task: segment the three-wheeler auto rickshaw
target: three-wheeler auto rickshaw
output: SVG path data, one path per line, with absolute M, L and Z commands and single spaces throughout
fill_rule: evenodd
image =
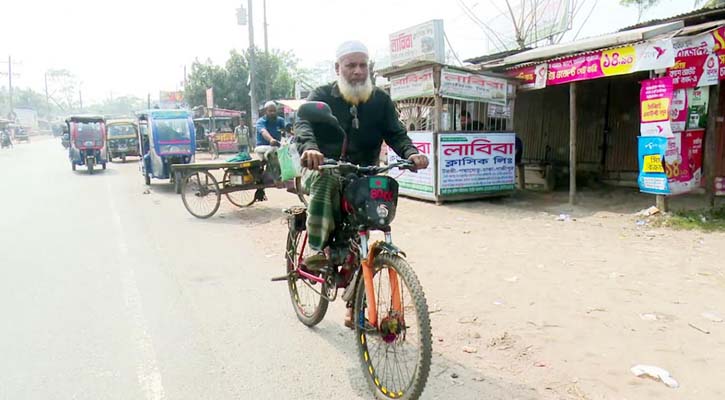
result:
M 106 157 L 105 130 L 105 119 L 100 116 L 72 116 L 65 120 L 69 134 L 69 157 L 71 162 L 72 170 L 75 171 L 77 166 L 86 166 L 88 170 L 89 174 L 93 174 L 94 166 L 100 164 L 105 171 L 107 161 Z
M 120 158 L 124 163 L 127 156 L 140 156 L 138 132 L 136 121 L 132 119 L 119 119 L 117 120 L 108 120 L 106 125 L 107 137 L 108 160 L 111 161 L 115 158 Z
M 186 164 L 194 162 L 195 152 L 195 132 L 191 113 L 184 110 L 164 110 L 156 109 L 138 113 L 137 117 L 139 126 L 147 125 L 147 129 L 139 129 L 139 141 L 142 155 L 141 172 L 146 184 L 150 185 L 152 177 L 158 179 L 170 179 L 175 186 L 176 193 L 180 193 L 181 173 L 172 173 L 170 166 L 174 164 Z

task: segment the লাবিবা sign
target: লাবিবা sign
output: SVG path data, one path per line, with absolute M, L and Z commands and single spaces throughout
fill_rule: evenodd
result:
M 438 168 L 439 189 L 441 195 L 489 193 L 514 189 L 515 171 L 515 133 L 453 133 L 439 135 L 439 164 Z

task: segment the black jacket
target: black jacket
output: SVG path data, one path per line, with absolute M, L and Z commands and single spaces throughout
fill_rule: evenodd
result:
M 351 105 L 342 98 L 336 82 L 316 88 L 307 99 L 311 101 L 321 101 L 327 103 L 342 127 L 348 134 L 347 160 L 352 163 L 366 166 L 378 164 L 381 146 L 383 141 L 397 153 L 400 157 L 405 159 L 418 152 L 400 121 L 394 105 L 389 95 L 379 88 L 375 87 L 370 99 L 365 103 L 357 106 L 359 123 L 359 129 L 352 129 L 352 116 L 350 112 Z M 342 148 L 342 135 L 332 127 L 322 124 L 313 124 L 307 121 L 298 119 L 295 125 L 298 147 L 300 154 L 307 150 L 317 150 L 324 154 L 326 158 L 339 159 Z

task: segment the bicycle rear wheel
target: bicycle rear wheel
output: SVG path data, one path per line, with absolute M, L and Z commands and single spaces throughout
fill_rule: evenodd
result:
M 414 272 L 403 258 L 387 254 L 383 254 L 376 257 L 373 264 L 373 277 L 378 317 L 377 327 L 372 327 L 366 319 L 368 303 L 363 278 L 359 279 L 354 302 L 355 339 L 361 363 L 367 380 L 378 399 L 418 399 L 424 389 L 430 370 L 432 351 L 431 329 L 426 300 L 421 286 Z M 398 312 L 393 305 L 394 286 L 399 291 L 401 303 Z M 396 279 L 398 284 L 394 285 Z
M 309 207 L 309 195 L 305 193 L 304 188 L 302 182 L 302 177 L 298 176 L 297 178 L 296 176 L 294 182 L 295 186 L 295 190 L 297 195 L 301 202 L 305 207 Z
M 311 281 L 301 277 L 293 276 L 288 279 L 288 287 L 293 307 L 298 318 L 304 325 L 311 327 L 316 325 L 321 322 L 325 315 L 329 304 L 328 300 L 315 291 L 322 293 L 327 293 L 327 283 L 322 284 Z M 307 243 L 307 236 L 306 231 L 301 231 L 290 229 L 288 235 L 286 250 L 286 265 L 288 276 L 297 269 L 301 261 L 311 253 Z

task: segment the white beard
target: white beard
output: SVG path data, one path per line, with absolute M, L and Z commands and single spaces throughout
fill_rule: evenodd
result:
M 353 84 L 347 81 L 343 76 L 339 76 L 337 80 L 339 90 L 344 100 L 353 105 L 358 105 L 367 102 L 371 97 L 373 90 L 373 86 L 369 75 L 364 82 Z

